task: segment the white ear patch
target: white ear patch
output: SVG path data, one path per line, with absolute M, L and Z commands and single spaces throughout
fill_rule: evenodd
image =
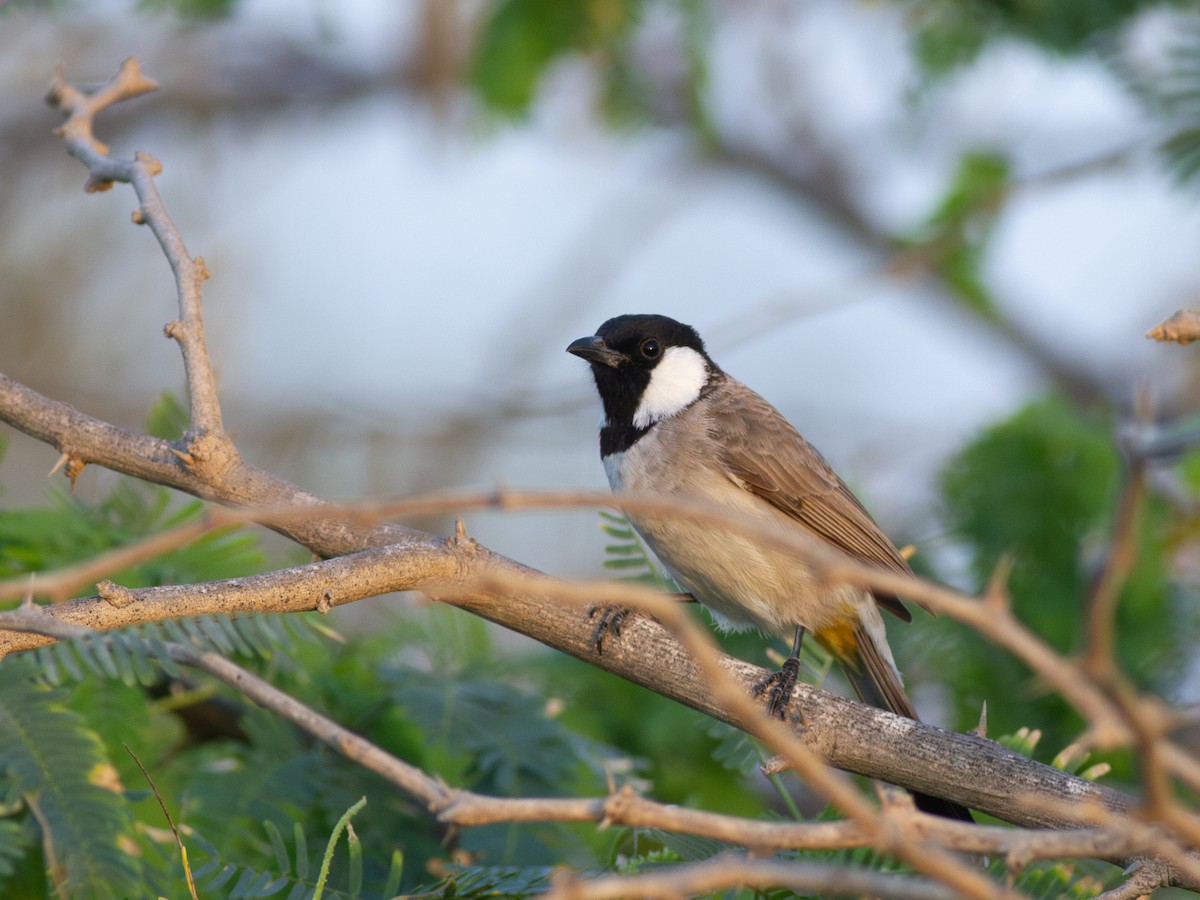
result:
M 697 399 L 708 378 L 708 371 L 704 357 L 691 348 L 683 346 L 668 347 L 661 361 L 652 370 L 650 379 L 633 418 L 633 425 L 637 428 L 645 428 L 681 411 Z

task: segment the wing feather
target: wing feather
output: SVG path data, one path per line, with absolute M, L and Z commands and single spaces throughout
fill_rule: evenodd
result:
M 774 407 L 754 392 L 730 378 L 715 390 L 712 399 L 713 426 L 720 429 L 721 461 L 727 473 L 742 486 L 768 502 L 850 556 L 883 569 L 906 574 L 912 573 L 909 565 L 849 489 L 820 454 Z M 909 622 L 912 615 L 896 597 L 875 595 L 881 607 Z M 769 455 L 761 451 L 769 447 L 776 451 Z

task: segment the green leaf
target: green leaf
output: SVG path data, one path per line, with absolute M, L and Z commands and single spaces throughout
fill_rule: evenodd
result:
M 469 77 L 470 83 L 492 109 L 510 115 L 519 115 L 528 109 L 543 71 L 553 59 L 574 49 L 581 43 L 587 24 L 586 4 L 573 0 L 502 0 L 494 6 L 482 31 Z
M 368 799 L 364 796 L 346 810 L 336 824 L 328 840 L 317 882 L 313 900 L 319 900 L 323 893 L 336 845 L 342 831 L 350 827 L 350 819 L 366 805 Z M 356 841 L 351 834 L 351 840 L 352 846 Z M 353 846 L 351 852 L 351 858 L 354 858 Z M 357 859 L 361 866 L 361 856 Z M 361 881 L 361 871 L 359 878 Z
M 16 871 L 18 864 L 26 855 L 35 840 L 35 834 L 27 821 L 10 818 L 0 818 L 0 884 Z
M 382 894 L 383 898 L 390 898 L 398 894 L 403 874 L 404 864 L 404 853 L 398 849 L 393 851 L 390 868 L 388 874 Z
M 499 0 L 493 7 L 481 30 L 469 74 L 469 83 L 490 109 L 508 116 L 519 116 L 527 112 L 535 95 L 538 83 L 551 62 L 569 53 L 582 50 L 605 50 L 610 56 L 620 56 L 624 39 L 638 14 L 640 4 L 634 0 Z
M 287 850 L 278 827 L 269 819 L 263 822 L 264 827 L 267 832 L 275 857 L 277 871 L 286 875 L 291 871 Z
M 655 564 L 641 539 L 627 519 L 623 516 L 606 511 L 601 511 L 600 529 L 611 537 L 618 539 L 622 543 L 605 545 L 606 558 L 603 564 L 606 568 L 623 571 L 621 580 L 636 581 L 668 591 L 675 591 L 679 589 L 663 571 Z

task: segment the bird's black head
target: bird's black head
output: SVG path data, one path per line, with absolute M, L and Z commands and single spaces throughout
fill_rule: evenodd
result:
M 662 315 L 623 315 L 607 320 L 594 335 L 578 339 L 568 346 L 567 351 L 589 361 L 604 408 L 606 428 L 632 429 L 635 438 L 656 422 L 682 411 L 699 397 L 712 375 L 720 371 L 708 356 L 701 339 L 692 327 Z

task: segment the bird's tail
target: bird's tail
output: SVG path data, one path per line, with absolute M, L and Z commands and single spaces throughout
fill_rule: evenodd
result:
M 842 663 L 848 679 L 861 701 L 911 719 L 919 721 L 914 706 L 905 691 L 889 651 L 880 648 L 860 621 L 855 627 L 853 642 L 841 652 L 834 652 Z M 973 822 L 973 817 L 969 809 L 959 804 L 929 795 L 913 792 L 914 802 L 921 811 L 951 819 Z

